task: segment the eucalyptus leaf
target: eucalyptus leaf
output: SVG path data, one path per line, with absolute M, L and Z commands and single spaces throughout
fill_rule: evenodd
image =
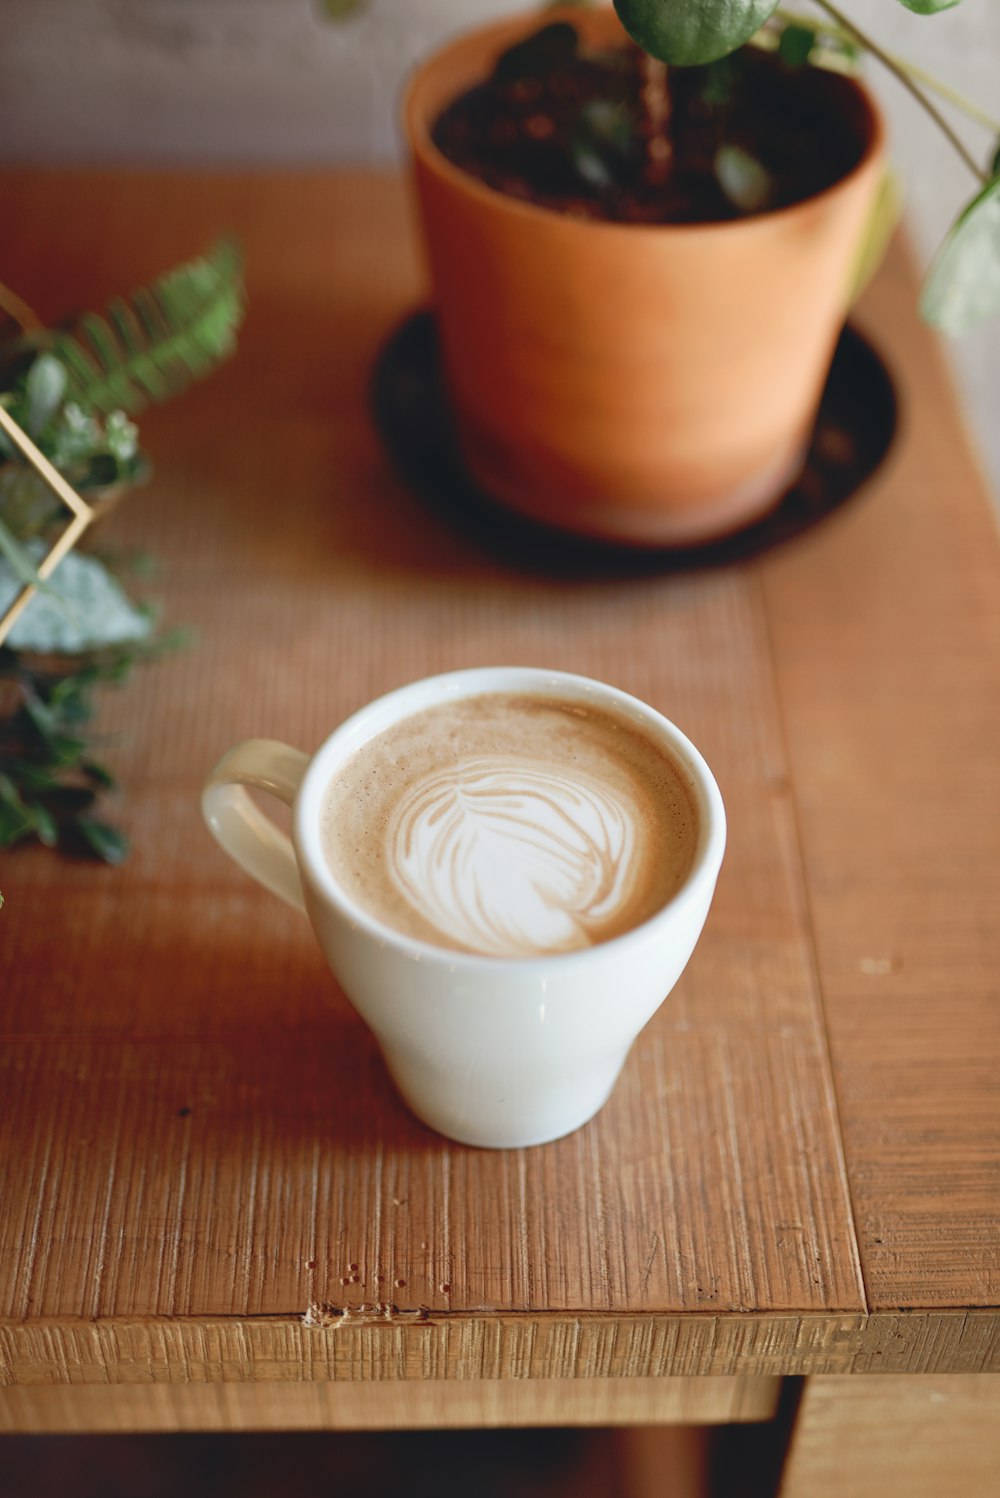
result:
M 46 590 L 35 595 L 12 625 L 6 641 L 13 650 L 72 654 L 149 638 L 152 628 L 151 615 L 133 605 L 107 568 L 96 558 L 78 553 L 69 553 L 48 580 Z M 0 615 L 7 609 L 23 584 L 8 560 L 0 561 Z M 22 549 L 35 564 L 45 552 L 34 541 Z
M 704 64 L 730 53 L 755 34 L 778 8 L 779 0 L 614 0 L 615 8 L 625 29 L 637 43 L 654 57 L 670 65 L 683 66 Z
M 949 334 L 960 335 L 971 330 L 985 319 L 1000 312 L 1000 178 L 998 174 L 983 188 L 960 215 L 935 257 L 921 289 L 920 310 L 925 321 Z

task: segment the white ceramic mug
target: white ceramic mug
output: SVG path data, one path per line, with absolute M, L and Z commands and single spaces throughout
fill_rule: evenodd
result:
M 379 1042 L 389 1070 L 408 1107 L 433 1129 L 462 1143 L 497 1148 L 540 1144 L 566 1134 L 589 1120 L 607 1100 L 634 1039 L 671 990 L 690 958 L 708 913 L 725 846 L 725 814 L 719 789 L 701 754 L 677 728 L 654 709 L 616 688 L 586 678 L 537 668 L 508 667 L 465 670 L 418 681 L 374 701 L 341 724 L 311 757 L 273 740 L 249 740 L 230 749 L 208 779 L 203 792 L 203 813 L 221 847 L 262 884 L 308 916 L 334 975 Z M 401 934 L 373 918 L 337 885 L 324 854 L 320 832 L 323 800 L 340 767 L 361 745 L 399 721 L 446 700 L 500 692 L 530 693 L 579 701 L 623 715 L 665 748 L 686 776 L 698 809 L 699 833 L 692 868 L 678 892 L 650 919 L 624 934 L 583 950 L 528 958 L 498 958 L 446 950 Z M 253 803 L 245 787 L 268 791 L 294 808 L 291 841 Z

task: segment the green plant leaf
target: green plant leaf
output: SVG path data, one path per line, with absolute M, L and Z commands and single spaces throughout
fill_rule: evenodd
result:
M 59 360 L 49 353 L 42 353 L 33 361 L 26 378 L 25 391 L 27 404 L 26 425 L 30 435 L 37 438 L 55 414 L 64 396 L 67 378 L 65 370 Z
M 76 819 L 91 808 L 96 798 L 96 791 L 87 787 L 72 784 L 62 785 L 49 794 L 47 799 L 55 814 L 65 822 Z
M 33 833 L 34 823 L 30 810 L 11 781 L 5 776 L 0 775 L 0 846 L 9 847 Z
M 117 780 L 106 767 L 94 761 L 81 761 L 80 769 L 94 784 L 104 790 L 112 790 L 117 788 Z
M 573 163 L 581 178 L 592 186 L 604 188 L 621 181 L 634 141 L 633 124 L 625 107 L 608 100 L 593 100 L 585 104 L 578 117 L 577 128 L 570 146 Z
M 14 461 L 0 463 L 0 517 L 8 532 L 18 541 L 23 542 L 46 531 L 64 510 L 51 489 L 29 465 L 19 458 Z M 0 548 L 8 555 L 6 548 L 0 539 Z
M 914 13 L 926 15 L 933 14 L 957 5 L 961 0 L 900 0 L 901 4 Z
M 716 178 L 727 198 L 745 213 L 752 213 L 762 210 L 770 200 L 774 186 L 773 178 L 763 165 L 747 151 L 736 145 L 722 145 L 716 153 L 714 164 Z
M 9 630 L 7 642 L 13 650 L 72 654 L 147 639 L 153 627 L 149 613 L 133 605 L 109 571 L 96 557 L 70 552 L 47 581 L 46 589 L 32 598 Z M 0 561 L 0 615 L 9 606 L 23 584 L 9 561 Z M 34 541 L 22 549 L 30 565 L 36 563 L 43 551 Z
M 793 68 L 798 68 L 807 64 L 817 40 L 817 34 L 814 29 L 793 23 L 784 27 L 779 40 L 779 55 L 786 65 Z
M 0 614 L 4 613 L 24 586 L 40 587 L 44 585 L 37 572 L 36 561 L 40 559 L 39 549 L 30 545 L 24 547 L 0 517 L 0 550 L 3 560 L 0 564 Z
M 87 312 L 72 329 L 31 334 L 30 342 L 49 350 L 63 363 L 67 377 L 66 396 L 86 409 L 107 415 L 118 408 L 133 416 L 150 403 L 167 401 L 232 353 L 244 306 L 241 253 L 233 241 L 223 241 L 211 254 L 173 269 L 150 286 L 111 303 L 103 316 Z
M 982 189 L 960 215 L 936 255 L 921 289 L 920 312 L 926 321 L 946 333 L 957 336 L 969 331 L 987 318 L 1000 312 L 1000 178 L 998 174 Z
M 757 32 L 778 7 L 779 0 L 614 0 L 615 8 L 627 32 L 647 52 L 670 65 L 681 66 L 706 64 L 733 51 Z
M 25 710 L 52 761 L 59 766 L 74 764 L 86 748 L 86 741 L 82 738 L 66 733 L 64 724 L 59 715 L 37 697 L 30 697 L 25 705 Z
M 57 789 L 59 784 L 51 764 L 43 765 L 36 765 L 29 761 L 11 758 L 4 754 L 4 764 L 11 781 L 26 791 L 36 794 L 46 794 Z
M 35 834 L 45 847 L 54 847 L 58 841 L 58 828 L 55 820 L 50 811 L 41 802 L 33 802 L 30 807 L 32 814 Z
M 128 841 L 124 834 L 118 829 L 108 824 L 80 816 L 75 822 L 75 827 L 89 849 L 108 864 L 118 865 L 128 856 Z

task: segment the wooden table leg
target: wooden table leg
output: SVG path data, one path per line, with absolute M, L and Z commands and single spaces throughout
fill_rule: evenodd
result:
M 621 1498 L 702 1498 L 709 1492 L 709 1445 L 711 1429 L 704 1426 L 634 1427 L 617 1433 L 616 1467 Z
M 1000 1377 L 989 1374 L 946 1375 L 854 1375 L 810 1377 L 805 1382 L 778 1498 L 931 1498 L 990 1498 L 1000 1490 Z
M 200 1383 L 34 1384 L 0 1387 L 0 1433 L 159 1431 L 383 1430 L 582 1425 L 677 1427 L 728 1425 L 770 1421 L 777 1405 L 781 1380 L 770 1375 L 564 1380 L 439 1380 Z

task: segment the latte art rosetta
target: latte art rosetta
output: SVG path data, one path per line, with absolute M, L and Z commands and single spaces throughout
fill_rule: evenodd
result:
M 508 756 L 475 758 L 419 780 L 399 803 L 387 831 L 387 862 L 400 894 L 434 929 L 464 949 L 488 955 L 522 955 L 570 950 L 592 944 L 629 903 L 632 856 L 637 837 L 636 810 L 610 787 L 574 771 L 566 776 L 530 763 L 519 764 Z

